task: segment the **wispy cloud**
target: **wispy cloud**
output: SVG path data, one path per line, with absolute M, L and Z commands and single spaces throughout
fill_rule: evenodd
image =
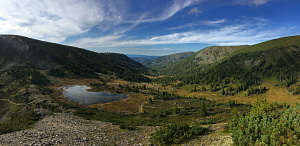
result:
M 174 27 L 166 28 L 169 30 L 174 30 L 183 29 L 194 28 L 200 25 L 202 23 L 199 22 L 195 22 L 197 23 L 189 23 L 182 25 Z
M 266 4 L 266 3 L 272 1 L 270 0 L 235 0 L 234 4 L 247 5 L 257 5 L 255 6 Z
M 223 26 L 216 28 L 208 30 L 197 30 L 178 33 L 174 33 L 166 35 L 157 36 L 146 39 L 126 41 L 119 41 L 120 36 L 116 37 L 111 37 L 109 39 L 98 38 L 91 42 L 94 42 L 93 47 L 129 47 L 151 45 L 176 44 L 200 43 L 204 44 L 217 45 L 243 45 L 247 44 L 250 45 L 265 41 L 276 38 L 285 36 L 287 32 L 288 33 L 292 32 L 293 28 L 278 28 L 270 30 L 265 28 L 263 23 L 248 21 L 250 22 L 240 24 Z M 84 44 L 88 41 L 82 40 L 77 41 L 83 43 L 76 45 L 88 46 L 92 46 Z
M 221 20 L 211 21 L 202 21 L 203 24 L 220 24 L 225 22 L 227 20 L 225 19 L 219 19 Z
M 139 40 L 141 41 L 122 43 L 129 45 L 138 45 L 145 44 L 143 45 L 158 44 L 172 44 L 195 43 L 202 43 L 214 45 L 243 45 L 247 44 L 250 45 L 258 43 L 264 41 L 284 36 L 283 32 L 290 31 L 289 28 L 282 28 L 278 30 L 263 30 L 258 26 L 254 27 L 248 24 L 242 24 L 238 25 L 232 25 L 213 30 L 208 30 L 202 31 L 200 30 L 196 31 L 192 31 L 180 33 L 175 33 L 167 35 L 154 37 L 147 40 Z
M 117 41 L 117 40 L 123 36 L 120 35 L 110 35 L 112 36 L 108 36 L 93 38 L 85 38 L 77 40 L 69 44 L 69 45 L 76 46 L 84 48 L 93 48 L 104 47 L 108 46 L 113 45 L 113 43 Z
M 7 0 L 1 1 L 0 18 L 0 33 L 5 34 L 14 34 L 23 35 L 34 38 L 60 43 L 65 41 L 67 37 L 78 35 L 89 31 L 94 28 L 98 31 L 99 34 L 109 31 L 108 35 L 121 35 L 131 30 L 141 23 L 164 21 L 164 20 L 168 19 L 187 7 L 201 2 L 203 0 L 174 0 L 167 5 L 161 12 L 154 12 L 148 11 L 135 15 L 129 14 L 128 9 L 129 1 L 119 0 L 110 1 L 102 0 L 65 0 L 61 1 L 45 0 L 41 1 L 25 0 Z
M 197 8 L 194 8 L 192 9 L 188 12 L 189 15 L 194 14 L 197 16 L 199 15 L 197 14 L 202 14 L 204 12 L 202 11 Z
M 98 30 L 105 30 L 107 26 L 111 27 L 112 26 L 118 24 L 122 21 L 122 9 L 119 9 L 118 3 L 121 4 L 121 1 L 116 4 L 112 2 L 108 1 L 101 1 L 101 2 L 93 0 L 86 1 L 78 0 L 65 0 L 61 1 L 45 0 L 41 1 L 23 0 L 10 0 L 8 1 L 1 1 L 0 17 L 3 18 L 0 22 L 0 32 L 3 33 L 15 34 L 24 35 L 35 38 L 56 42 L 60 42 L 64 41 L 67 37 L 80 34 L 86 32 L 95 26 L 100 26 Z
M 165 9 L 160 13 L 155 12 L 155 14 L 150 14 L 152 13 L 147 12 L 140 17 L 139 21 L 140 23 L 151 22 L 155 22 L 162 21 L 168 19 L 173 16 L 177 13 L 189 6 L 191 6 L 199 3 L 205 0 L 173 0 L 171 4 Z M 136 18 L 133 19 L 135 20 L 130 21 L 126 21 L 131 23 L 136 21 Z

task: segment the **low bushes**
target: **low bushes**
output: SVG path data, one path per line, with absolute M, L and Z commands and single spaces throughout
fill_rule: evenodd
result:
M 194 126 L 190 127 L 186 124 L 180 125 L 182 124 L 169 124 L 158 130 L 153 134 L 152 135 L 152 140 L 162 145 L 170 144 L 174 143 L 178 144 L 192 137 L 193 136 L 200 135 L 207 131 L 207 128 L 199 127 Z
M 0 124 L 0 135 L 3 134 L 7 133 L 21 130 L 29 128 L 32 125 L 39 120 L 39 117 L 32 111 L 25 113 L 13 118 Z
M 270 104 L 269 104 L 264 100 L 258 100 L 255 105 L 251 108 L 251 112 L 248 114 L 239 118 L 236 118 L 228 122 L 225 128 L 231 132 L 232 132 L 233 141 L 238 145 L 286 145 L 284 144 L 291 145 L 300 145 L 300 113 L 299 115 L 300 108 L 299 104 L 291 108 L 286 108 L 279 110 L 274 107 Z

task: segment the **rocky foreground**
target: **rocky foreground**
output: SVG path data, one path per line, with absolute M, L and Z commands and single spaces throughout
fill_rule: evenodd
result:
M 120 129 L 118 125 L 113 125 L 107 122 L 85 120 L 79 117 L 70 114 L 64 113 L 59 113 L 54 115 L 45 117 L 36 124 L 34 128 L 16 132 L 0 135 L 0 145 L 149 145 L 150 133 L 154 132 L 156 128 L 155 127 L 141 126 L 137 127 L 137 130 L 132 131 Z
M 37 122 L 33 128 L 21 131 L 14 132 L 6 134 L 0 135 L 0 145 L 7 145 L 11 146 L 22 145 L 41 145 L 45 146 L 50 145 L 151 145 L 150 140 L 150 134 L 154 132 L 158 127 L 144 126 L 138 126 L 136 130 L 132 131 L 120 129 L 118 125 L 113 125 L 108 122 L 86 120 L 68 113 L 56 113 L 53 115 L 48 115 L 38 122 Z M 232 145 L 233 143 L 230 136 L 221 132 L 222 128 L 224 124 L 213 124 L 215 125 L 206 126 L 209 128 L 209 132 L 202 136 L 197 137 L 192 140 L 184 142 L 182 145 Z

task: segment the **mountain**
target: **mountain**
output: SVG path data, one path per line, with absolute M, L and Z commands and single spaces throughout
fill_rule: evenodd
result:
M 154 69 L 159 70 L 168 66 L 169 66 L 175 62 L 181 60 L 194 54 L 194 52 L 185 52 L 181 53 L 178 53 L 164 56 L 160 57 L 157 58 L 149 62 L 144 63 L 144 65 L 148 66 L 149 67 Z
M 149 81 L 149 79 L 141 75 L 140 74 L 149 72 L 147 68 L 141 64 L 132 60 L 128 57 L 126 55 L 113 53 L 98 53 L 79 48 L 51 43 L 32 39 L 25 37 L 13 35 L 0 35 L 0 72 L 11 68 L 15 66 L 25 66 L 30 68 L 34 68 L 40 70 L 50 70 L 51 75 L 60 75 L 65 74 L 86 77 L 94 78 L 99 76 L 95 73 L 114 74 L 117 76 L 126 80 L 138 80 Z
M 248 94 L 264 92 L 261 87 L 259 87 L 264 80 L 270 80 L 277 86 L 281 86 L 288 87 L 295 83 L 299 82 L 300 68 L 300 36 L 293 36 L 289 37 L 279 38 L 243 48 L 236 51 L 220 61 L 203 71 L 186 76 L 180 76 L 181 85 L 192 84 L 199 84 L 212 91 L 218 91 L 222 94 L 235 94 L 241 91 L 247 91 Z
M 203 49 L 197 52 L 186 58 L 169 65 L 168 66 L 164 66 L 158 70 L 160 73 L 169 75 L 188 74 L 198 72 L 204 69 L 212 64 L 221 60 L 230 54 L 247 46 L 245 45 L 243 46 L 211 46 Z
M 130 58 L 135 57 L 147 57 L 147 55 L 143 55 L 131 54 L 124 54 Z
M 150 79 L 141 74 L 148 73 L 149 69 L 143 65 L 134 61 L 125 55 L 113 53 L 98 53 L 79 48 L 56 44 L 37 40 L 21 36 L 11 35 L 0 35 L 0 121 L 0 136 L 1 134 L 28 128 L 42 117 L 49 111 L 62 111 L 63 107 L 53 96 L 53 90 L 52 86 L 61 86 L 64 79 L 67 80 L 93 78 L 98 78 L 104 74 L 115 75 L 122 79 L 130 81 L 150 81 Z M 55 77 L 66 77 L 61 80 Z M 100 78 L 101 82 L 106 81 Z M 75 84 L 81 84 L 79 82 Z
M 142 57 L 130 57 L 131 59 L 135 61 L 143 64 L 144 63 L 149 62 L 161 56 L 144 56 Z

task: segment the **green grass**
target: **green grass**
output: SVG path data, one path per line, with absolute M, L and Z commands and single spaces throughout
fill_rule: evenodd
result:
M 203 120 L 208 120 L 216 122 L 223 122 L 229 120 L 231 117 L 231 109 L 229 103 L 216 103 L 212 101 L 208 101 L 201 99 L 176 99 L 172 100 L 154 100 L 153 103 L 144 104 L 144 113 L 129 114 L 101 111 L 97 109 L 80 107 L 70 107 L 76 109 L 75 115 L 83 117 L 90 120 L 97 120 L 111 122 L 118 125 L 124 125 L 126 128 L 126 125 L 134 127 L 135 126 L 160 126 L 172 123 L 191 124 L 196 121 Z M 205 102 L 207 115 L 205 116 L 199 115 L 200 107 L 202 102 Z M 249 106 L 241 105 L 232 105 L 236 107 L 243 113 L 247 112 Z
M 30 112 L 23 113 L 19 115 L 15 116 L 17 117 L 12 117 L 12 118 L 2 123 L 0 123 L 0 134 L 3 134 L 16 131 L 27 129 L 31 127 L 35 123 L 39 120 L 39 117 L 32 111 L 28 111 Z

